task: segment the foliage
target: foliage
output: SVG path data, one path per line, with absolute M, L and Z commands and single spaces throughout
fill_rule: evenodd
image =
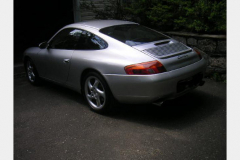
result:
M 196 1 L 188 0 L 129 0 L 106 0 L 105 6 L 103 10 L 97 10 L 91 0 L 91 3 L 86 3 L 86 1 L 80 6 L 90 9 L 96 13 L 96 17 L 102 19 L 116 19 L 131 20 L 153 28 L 157 28 L 161 30 L 172 30 L 193 32 L 204 33 L 226 33 L 226 0 L 194 0 Z
M 222 32 L 226 31 L 226 1 L 221 1 L 219 2 L 215 1 L 203 0 L 199 0 L 193 3 L 188 2 L 183 8 L 183 12 L 187 16 L 180 16 L 179 18 L 174 20 L 177 29 L 185 28 L 191 31 L 204 32 Z

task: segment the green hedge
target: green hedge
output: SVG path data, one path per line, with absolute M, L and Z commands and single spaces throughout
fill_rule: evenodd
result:
M 226 0 L 187 0 L 104 0 L 110 2 L 105 5 L 104 10 L 100 10 L 94 9 L 94 4 L 88 5 L 88 8 L 93 10 L 96 14 L 97 18 L 104 19 L 118 19 L 131 20 L 156 29 L 164 31 L 182 31 L 204 33 L 226 33 Z M 87 7 L 86 3 L 82 7 Z

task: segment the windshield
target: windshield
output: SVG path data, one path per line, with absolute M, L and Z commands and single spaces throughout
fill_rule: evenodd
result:
M 100 32 L 105 34 L 122 42 L 130 46 L 133 46 L 142 44 L 146 43 L 160 40 L 169 39 L 169 38 L 160 33 L 140 25 L 134 24 L 128 24 L 126 25 L 120 25 L 108 27 L 101 29 Z

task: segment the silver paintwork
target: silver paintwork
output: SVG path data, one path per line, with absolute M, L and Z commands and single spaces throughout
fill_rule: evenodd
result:
M 166 72 L 158 74 L 152 75 L 134 75 L 134 76 L 115 74 L 108 74 L 104 75 L 114 95 L 116 94 L 119 101 L 126 103 L 150 103 L 155 101 L 159 99 L 163 99 L 163 100 L 175 98 L 185 93 L 183 93 L 178 94 L 176 90 L 177 88 L 177 82 L 184 79 L 188 78 L 200 72 L 204 71 L 206 67 L 206 63 L 204 59 L 201 60 L 191 65 L 189 65 L 181 68 Z M 120 83 L 122 85 L 117 85 Z M 186 89 L 185 94 L 187 92 Z
M 200 72 L 204 72 L 206 68 L 206 61 L 203 57 L 200 61 L 197 55 L 192 49 L 190 52 L 184 53 L 172 54 L 168 57 L 159 57 L 147 52 L 146 50 L 157 46 L 153 45 L 159 41 L 153 42 L 141 45 L 131 47 L 119 41 L 99 32 L 99 29 L 113 25 L 128 24 L 137 24 L 132 22 L 113 20 L 96 20 L 98 21 L 93 21 L 77 23 L 65 26 L 54 35 L 48 42 L 49 43 L 54 36 L 60 31 L 65 28 L 77 28 L 86 30 L 102 38 L 108 43 L 108 47 L 106 49 L 98 50 L 71 50 L 49 49 L 41 49 L 38 47 L 33 47 L 26 50 L 24 54 L 25 57 L 30 57 L 35 65 L 40 77 L 53 81 L 77 91 L 81 93 L 81 80 L 83 72 L 91 68 L 101 74 L 106 81 L 113 95 L 118 101 L 128 103 L 141 103 L 152 102 L 160 98 L 167 99 L 181 95 L 176 93 L 176 86 L 178 81 L 194 75 Z M 164 66 L 168 72 L 152 75 L 127 75 L 124 70 L 125 66 L 138 63 L 152 61 L 155 60 L 159 60 Z M 177 41 L 169 37 L 169 44 L 178 43 Z M 177 56 L 185 54 L 184 58 L 180 58 Z

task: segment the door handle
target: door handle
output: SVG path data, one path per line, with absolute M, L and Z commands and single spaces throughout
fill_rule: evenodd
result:
M 65 59 L 64 58 L 63 63 L 69 63 L 71 61 L 69 59 Z

